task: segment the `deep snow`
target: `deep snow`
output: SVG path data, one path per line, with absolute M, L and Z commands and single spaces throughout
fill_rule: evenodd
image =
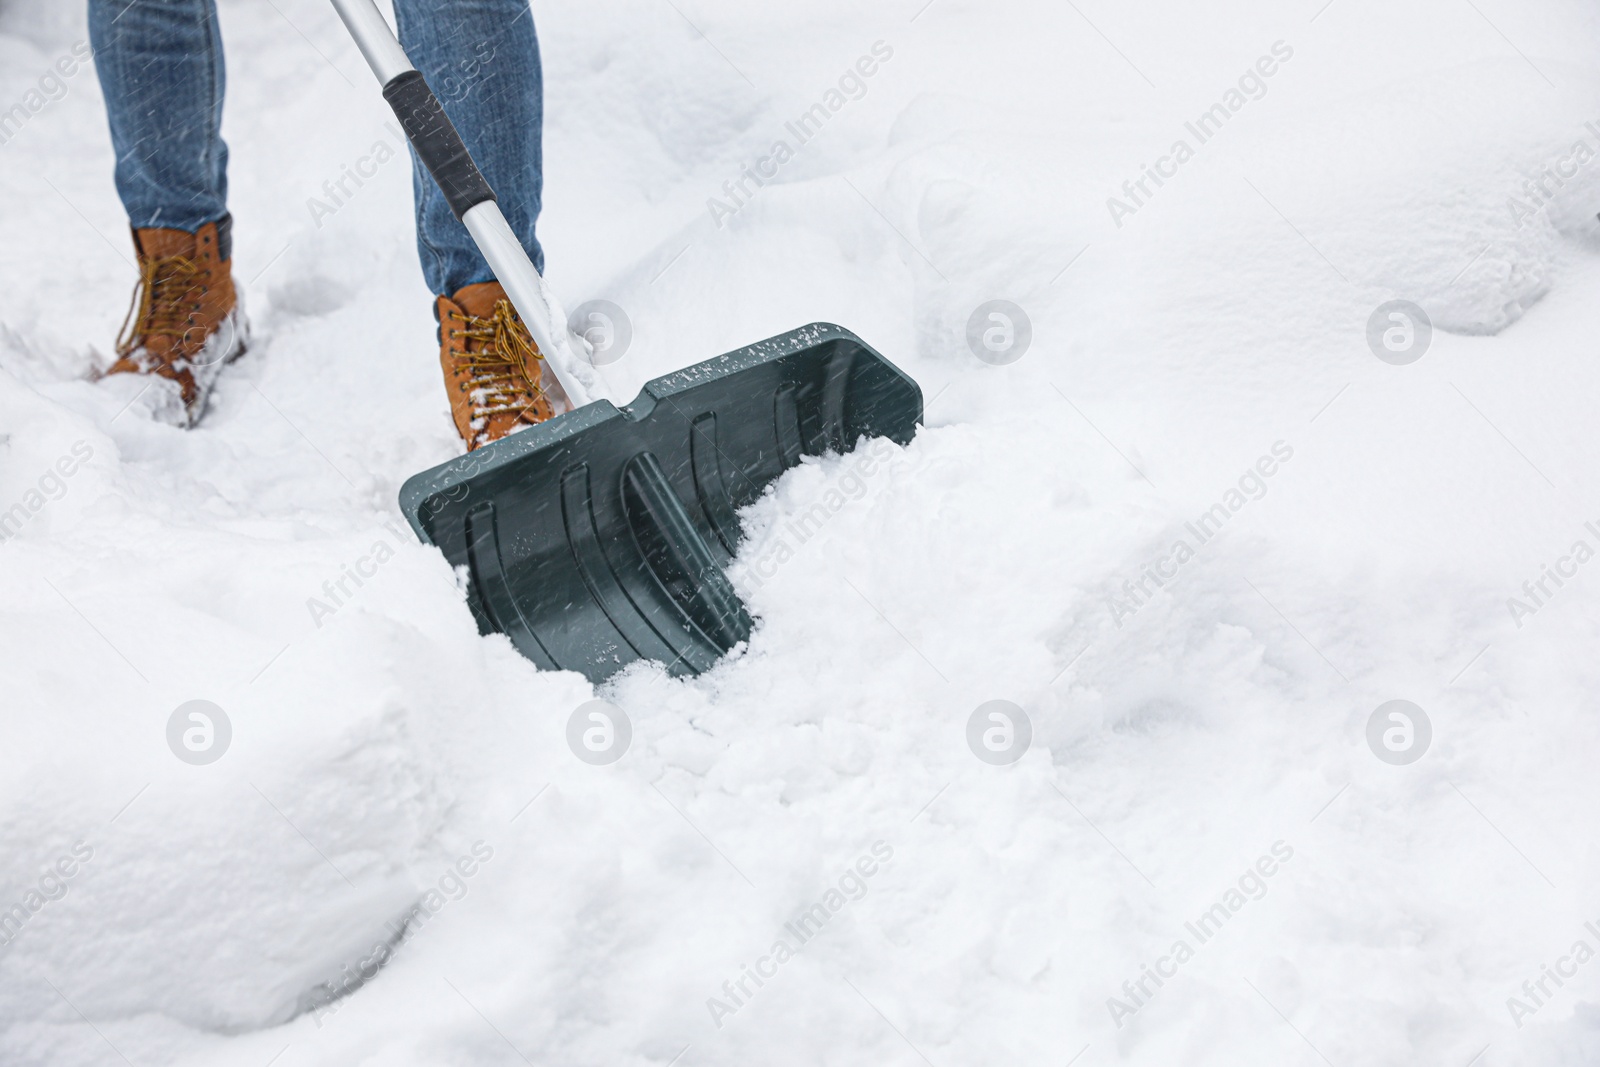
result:
M 30 509 L 0 555 L 0 911 L 20 902 L 27 917 L 0 955 L 0 1061 L 8 1065 L 861 1064 L 1590 1064 L 1600 1055 L 1600 964 L 1572 962 L 1575 941 L 1599 948 L 1595 686 L 1600 597 L 1588 564 L 1517 619 L 1506 604 L 1600 524 L 1594 337 L 1600 322 L 1600 162 L 1572 163 L 1576 141 L 1599 147 L 1600 29 L 1586 6 L 1466 2 L 1015 3 L 671 0 L 536 5 L 548 85 L 544 238 L 552 283 L 568 305 L 609 298 L 632 317 L 634 346 L 605 374 L 625 394 L 647 378 L 816 319 L 847 325 L 920 380 L 928 423 L 911 447 L 807 462 L 746 514 L 750 606 L 762 622 L 748 650 L 698 680 L 639 666 L 598 693 L 631 717 L 633 746 L 614 766 L 588 766 L 566 747 L 568 716 L 596 693 L 576 674 L 539 674 L 501 638 L 480 639 L 442 557 L 405 537 L 394 498 L 406 476 L 455 454 L 411 232 L 407 164 L 391 160 L 336 214 L 316 220 L 306 201 L 391 134 L 373 80 L 321 0 L 224 1 L 237 274 L 247 288 L 257 345 L 222 381 L 205 427 L 187 434 L 146 420 L 98 382 L 134 277 L 92 68 L 76 73 L 0 147 L 0 509 Z M 0 108 L 19 102 L 84 33 L 78 5 L 0 1 Z M 721 227 L 707 205 L 880 40 L 893 57 Z M 1438 329 L 1420 362 L 1392 367 L 1367 349 L 1368 316 L 1397 297 L 1422 304 Z M 1027 709 L 1033 745 L 1016 766 L 989 766 L 966 747 L 968 716 L 993 698 Z M 1027 310 L 1034 342 L 1019 362 L 990 367 L 967 350 L 968 315 L 997 297 Z M 1372 710 L 1399 697 L 1425 708 L 1434 738 L 1420 762 L 1386 765 L 1365 741 Z M 208 767 L 176 760 L 165 735 L 174 708 L 200 698 L 227 711 L 232 747 Z M 1123 591 L 1219 501 L 1232 517 L 1131 614 Z M 1293 53 L 1204 145 L 1185 131 L 1281 41 Z M 1119 227 L 1106 203 L 1182 138 L 1195 150 Z M 744 975 L 819 901 L 830 921 L 759 989 Z M 1577 175 L 1520 225 L 1507 200 L 1557 164 Z M 359 561 L 374 575 L 318 626 L 306 605 Z M 1136 999 L 1125 990 L 1183 940 L 1193 951 Z M 320 991 L 379 956 L 390 964 L 330 1006 Z M 1232 917 L 1204 943 L 1187 929 L 1221 901 Z M 819 501 L 827 521 L 794 532 Z

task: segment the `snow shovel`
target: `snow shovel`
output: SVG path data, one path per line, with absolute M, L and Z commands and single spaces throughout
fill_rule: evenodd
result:
M 501 632 L 539 668 L 577 670 L 597 684 L 636 659 L 659 660 L 674 674 L 698 674 L 750 635 L 752 621 L 724 569 L 737 552 L 741 534 L 737 512 L 803 456 L 850 450 L 864 436 L 909 443 L 923 415 L 918 384 L 855 335 L 833 324 L 812 324 L 649 381 L 632 402 L 618 407 L 591 365 L 575 354 L 552 297 L 495 202 L 494 195 L 435 96 L 407 58 L 373 0 L 331 0 L 382 87 L 411 145 L 478 246 L 571 402 L 574 409 L 410 478 L 401 489 L 400 504 L 417 535 L 467 574 L 468 600 L 482 633 Z

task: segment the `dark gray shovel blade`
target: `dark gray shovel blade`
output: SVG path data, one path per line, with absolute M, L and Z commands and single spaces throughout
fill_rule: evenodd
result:
M 607 401 L 592 403 L 410 478 L 400 492 L 401 507 L 423 542 L 437 545 L 452 565 L 467 569 L 469 601 L 483 633 L 505 632 L 520 652 L 544 669 L 576 669 L 598 683 L 636 659 L 659 660 L 677 674 L 700 673 L 749 635 L 752 623 L 725 570 L 742 536 L 736 513 L 803 456 L 845 451 L 867 436 L 909 443 L 923 415 L 918 385 L 851 332 L 831 324 L 813 324 L 650 381 L 632 403 L 620 409 Z

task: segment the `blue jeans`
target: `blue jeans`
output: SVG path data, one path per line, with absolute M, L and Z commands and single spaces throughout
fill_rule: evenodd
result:
M 88 0 L 90 35 L 108 113 L 116 159 L 115 184 L 134 228 L 162 227 L 191 231 L 227 216 L 227 148 L 219 132 L 226 74 L 214 0 Z M 404 49 L 436 93 L 495 192 L 501 208 L 537 267 L 543 271 L 543 255 L 534 232 L 542 191 L 542 79 L 537 40 L 528 0 L 395 0 L 398 33 Z M 430 177 L 413 155 L 413 178 L 419 254 L 425 279 L 434 293 L 448 295 L 466 285 L 492 279 L 492 272 Z

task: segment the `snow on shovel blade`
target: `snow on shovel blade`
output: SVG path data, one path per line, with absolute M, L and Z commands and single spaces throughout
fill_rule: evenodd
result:
M 661 661 L 675 674 L 700 673 L 750 634 L 751 621 L 724 569 L 736 552 L 741 534 L 737 513 L 802 456 L 845 451 L 867 436 L 909 443 L 923 414 L 918 384 L 853 334 L 833 324 L 813 324 L 650 381 L 633 402 L 620 409 L 604 399 L 584 406 L 410 478 L 401 490 L 400 504 L 416 533 L 469 573 L 469 601 L 483 633 L 505 632 L 519 651 L 542 668 L 579 670 L 596 684 L 638 658 Z

